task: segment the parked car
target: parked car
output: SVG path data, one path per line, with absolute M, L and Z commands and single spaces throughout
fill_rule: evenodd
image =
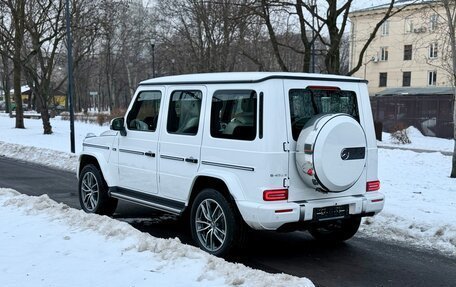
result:
M 212 254 L 223 256 L 241 243 L 248 228 L 260 230 L 307 230 L 318 240 L 342 241 L 351 238 L 357 232 L 362 217 L 375 215 L 383 209 L 384 196 L 379 190 L 380 184 L 377 174 L 377 149 L 372 116 L 366 81 L 351 77 L 297 73 L 222 73 L 183 75 L 157 78 L 141 82 L 124 117 L 112 120 L 111 129 L 98 136 L 88 135 L 84 141 L 77 172 L 79 179 L 79 198 L 82 209 L 88 212 L 109 215 L 114 213 L 119 199 L 178 215 L 188 215 L 193 239 L 200 248 Z

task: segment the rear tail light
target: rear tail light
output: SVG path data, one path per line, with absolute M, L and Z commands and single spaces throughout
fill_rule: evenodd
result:
M 288 198 L 288 189 L 280 189 L 278 190 L 265 190 L 263 193 L 263 200 L 266 201 L 272 201 L 287 200 Z
M 378 180 L 374 181 L 370 181 L 366 183 L 366 191 L 368 192 L 372 191 L 376 191 L 380 189 L 380 181 Z

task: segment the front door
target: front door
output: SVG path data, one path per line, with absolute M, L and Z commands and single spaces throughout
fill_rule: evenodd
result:
M 206 88 L 202 86 L 192 86 L 184 87 L 180 86 L 168 88 L 167 93 L 168 94 L 166 108 L 167 112 L 166 117 L 167 121 L 163 123 L 159 146 L 160 153 L 159 164 L 159 189 L 162 196 L 184 202 L 187 198 L 194 178 L 200 165 L 200 154 L 203 130 L 203 115 L 206 92 Z
M 135 100 L 130 109 L 125 120 L 125 124 L 127 133 L 126 136 L 119 136 L 118 152 L 119 166 L 119 187 L 150 194 L 158 193 L 157 174 L 158 160 L 157 162 L 159 130 L 157 127 L 161 120 L 159 117 L 162 98 L 165 89 L 160 87 L 154 87 L 149 89 L 141 90 L 137 93 Z

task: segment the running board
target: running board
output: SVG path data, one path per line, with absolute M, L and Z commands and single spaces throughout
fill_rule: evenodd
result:
M 109 187 L 109 196 L 141 205 L 147 207 L 166 212 L 178 215 L 182 214 L 185 207 L 185 203 L 178 201 L 157 196 L 123 188 L 119 187 Z

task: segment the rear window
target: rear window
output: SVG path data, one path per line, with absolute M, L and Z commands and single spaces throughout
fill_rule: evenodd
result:
M 316 115 L 330 113 L 343 113 L 351 115 L 359 122 L 359 115 L 356 94 L 352 91 L 344 91 L 337 89 L 305 88 L 307 89 L 291 89 L 289 92 L 289 98 L 292 134 L 296 142 L 302 129 L 311 118 Z

